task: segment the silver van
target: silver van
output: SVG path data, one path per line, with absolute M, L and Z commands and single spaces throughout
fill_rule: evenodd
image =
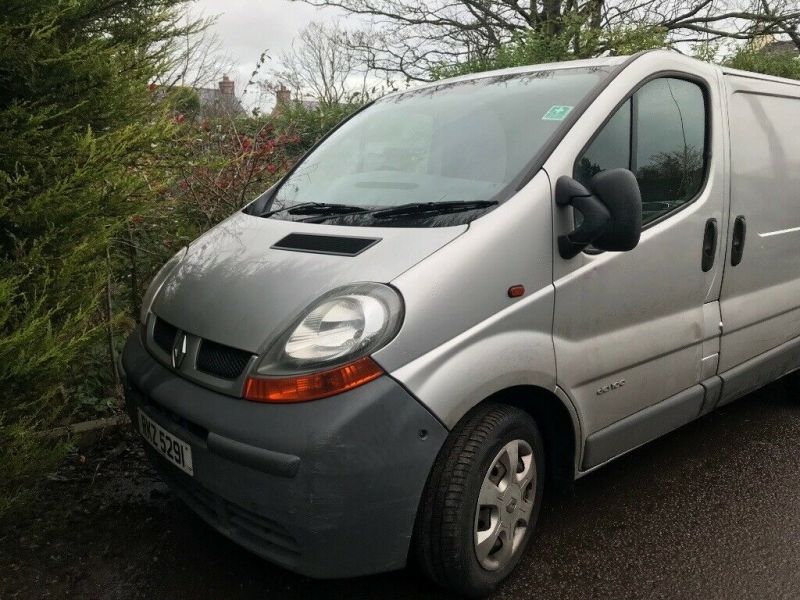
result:
M 275 564 L 315 578 L 349 577 L 397 569 L 415 560 L 436 583 L 466 597 L 486 595 L 513 570 L 532 538 L 545 489 L 563 487 L 611 460 L 800 367 L 800 82 L 724 69 L 664 51 L 530 67 L 460 77 L 387 95 L 349 118 L 310 151 L 279 183 L 178 253 L 159 272 L 145 297 L 139 329 L 129 338 L 123 354 L 128 410 L 159 472 L 189 507 L 220 532 Z

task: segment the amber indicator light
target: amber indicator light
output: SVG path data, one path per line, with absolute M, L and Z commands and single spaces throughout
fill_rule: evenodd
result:
M 245 383 L 244 398 L 251 401 L 274 403 L 283 403 L 302 402 L 326 398 L 360 386 L 385 374 L 383 370 L 371 357 L 363 357 L 353 362 L 331 370 L 290 377 L 263 377 L 249 377 Z
M 512 285 L 508 290 L 508 297 L 513 298 L 517 298 L 523 296 L 525 292 L 525 289 L 523 285 Z

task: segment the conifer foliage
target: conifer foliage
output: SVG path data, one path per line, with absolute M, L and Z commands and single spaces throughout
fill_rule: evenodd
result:
M 148 183 L 160 150 L 168 140 L 170 126 L 147 84 L 166 65 L 172 40 L 183 33 L 177 0 L 5 0 L 0 15 L 0 515 L 22 499 L 32 480 L 61 457 L 65 446 L 44 441 L 36 432 L 63 421 L 75 410 L 82 385 L 95 374 L 97 348 L 103 348 L 108 328 L 109 243 L 148 200 Z M 110 371 L 111 361 L 103 356 L 104 367 Z

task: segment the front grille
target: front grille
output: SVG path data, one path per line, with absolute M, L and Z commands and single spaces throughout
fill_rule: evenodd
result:
M 231 347 L 201 338 L 195 364 L 197 370 L 224 379 L 235 380 L 241 375 L 253 355 L 249 352 Z M 171 354 L 179 328 L 156 316 L 152 337 L 154 343 L 166 353 Z
M 206 340 L 202 340 L 198 353 L 196 365 L 198 370 L 210 374 L 227 379 L 235 379 L 240 376 L 252 356 L 251 353 Z
M 160 318 L 156 318 L 153 331 L 153 340 L 161 349 L 168 353 L 171 353 L 172 349 L 178 329 L 178 328 L 168 323 Z

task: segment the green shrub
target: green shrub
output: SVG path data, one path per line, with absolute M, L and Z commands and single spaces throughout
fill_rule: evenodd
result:
M 727 66 L 738 69 L 793 79 L 800 79 L 800 58 L 797 54 L 789 52 L 782 52 L 772 53 L 754 50 L 746 47 L 735 54 L 723 64 Z
M 169 139 L 171 129 L 147 84 L 165 65 L 170 40 L 181 33 L 176 24 L 178 0 L 5 0 L 0 22 L 0 330 L 0 514 L 19 505 L 43 471 L 52 467 L 64 451 L 64 444 L 48 442 L 36 432 L 63 422 L 77 409 L 87 382 L 99 372 L 113 385 L 113 373 L 107 340 L 113 324 L 108 313 L 110 243 L 149 199 L 148 186 L 154 172 L 160 169 L 158 152 Z

